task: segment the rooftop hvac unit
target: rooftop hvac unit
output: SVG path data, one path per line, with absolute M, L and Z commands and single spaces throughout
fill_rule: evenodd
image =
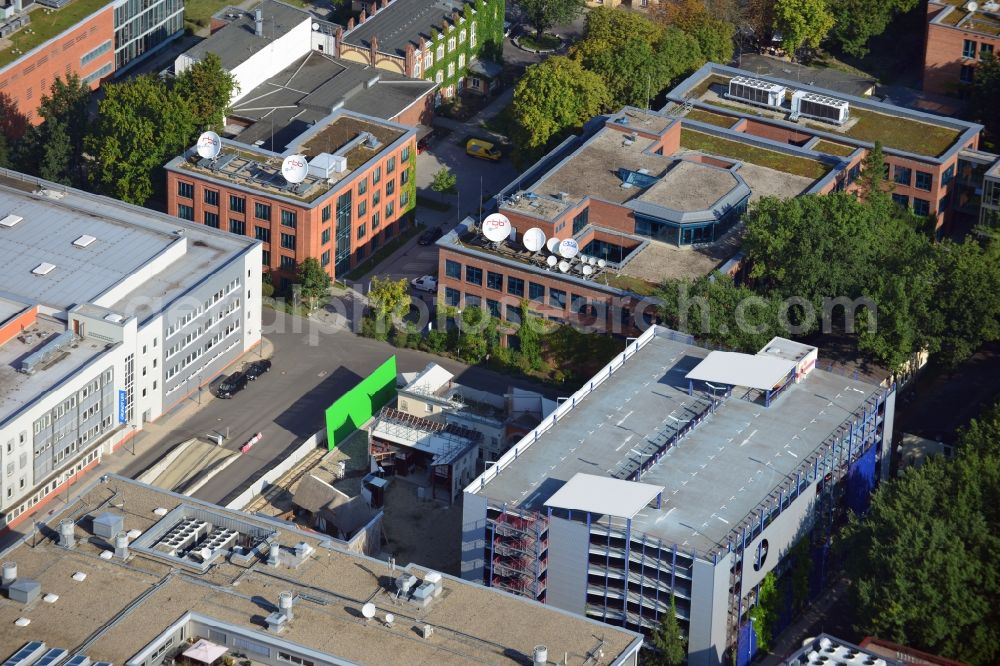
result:
M 792 97 L 792 119 L 803 116 L 841 125 L 849 119 L 849 105 L 847 101 L 815 93 L 800 90 L 795 92 Z
M 752 104 L 776 108 L 780 108 L 784 100 L 786 87 L 778 84 L 758 79 L 740 76 L 730 79 L 727 97 Z
M 328 153 L 321 153 L 309 161 L 309 167 L 308 172 L 309 176 L 319 179 L 328 179 L 332 177 L 336 174 L 343 174 L 347 169 L 347 158 L 343 155 L 332 155 Z

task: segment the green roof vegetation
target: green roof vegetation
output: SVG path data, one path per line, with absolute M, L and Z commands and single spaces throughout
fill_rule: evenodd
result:
M 845 157 L 851 155 L 856 149 L 855 147 L 823 140 L 819 140 L 812 148 L 813 150 L 833 155 Z
M 690 89 L 687 95 L 688 97 L 699 98 L 706 93 L 712 84 L 720 84 L 728 87 L 730 77 L 720 76 L 722 75 L 712 74 L 704 79 L 695 86 Z
M 736 122 L 736 118 L 699 109 L 693 109 L 684 116 L 687 119 L 698 121 L 726 128 L 730 127 Z
M 185 26 L 190 28 L 194 31 L 209 27 L 213 15 L 226 7 L 237 3 L 224 0 L 185 0 Z M 287 4 L 297 7 L 304 8 L 307 3 L 303 0 L 281 0 Z M 334 2 L 335 6 L 339 3 Z
M 954 144 L 960 135 L 959 131 L 951 128 L 913 120 L 898 116 L 879 113 L 866 109 L 862 109 L 852 106 L 849 112 L 855 123 L 841 133 L 854 139 L 873 143 L 878 140 L 888 147 L 928 156 L 938 156 Z
M 106 5 L 110 7 L 110 0 L 75 0 L 58 11 L 39 6 L 29 13 L 30 19 L 29 25 L 9 37 L 12 45 L 0 50 L 0 67 L 6 66 L 26 53 L 68 29 Z M 15 48 L 20 53 L 14 53 Z M 47 89 L 43 94 L 48 94 Z
M 753 145 L 713 136 L 693 130 L 682 128 L 680 145 L 687 149 L 700 151 L 739 160 L 791 174 L 818 180 L 831 169 L 818 161 L 765 149 Z
M 615 274 L 609 272 L 605 280 L 609 286 L 636 294 L 642 296 L 651 296 L 657 294 L 658 286 L 641 279 L 626 275 Z M 600 279 L 605 277 L 602 275 Z

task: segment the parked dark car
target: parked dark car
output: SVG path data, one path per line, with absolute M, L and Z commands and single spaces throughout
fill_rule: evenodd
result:
M 248 380 L 246 375 L 241 372 L 236 372 L 225 378 L 219 386 L 217 390 L 217 398 L 226 399 L 233 397 L 237 393 L 246 387 Z
M 430 227 L 423 232 L 418 239 L 418 245 L 427 246 L 432 244 L 443 235 L 443 229 L 440 227 Z
M 271 369 L 272 362 L 268 359 L 262 359 L 251 363 L 250 363 L 244 371 L 245 376 L 249 381 L 253 381 Z

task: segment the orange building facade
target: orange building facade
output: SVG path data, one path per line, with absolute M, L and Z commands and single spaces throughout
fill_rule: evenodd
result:
M 27 122 L 33 124 L 41 123 L 41 118 L 36 114 L 41 97 L 49 94 L 53 82 L 58 77 L 64 80 L 71 74 L 76 74 L 93 89 L 97 88 L 102 80 L 112 74 L 115 68 L 114 29 L 114 6 L 110 3 L 64 32 L 35 48 L 0 70 L 0 95 L 6 95 Z
M 342 110 L 297 138 L 285 155 L 277 155 L 227 141 L 217 162 L 224 162 L 228 155 L 241 155 L 222 168 L 200 167 L 193 151 L 166 164 L 169 214 L 260 240 L 263 244 L 263 270 L 272 274 L 275 287 L 286 288 L 293 280 L 298 266 L 309 257 L 316 258 L 331 277 L 337 278 L 371 258 L 375 252 L 412 223 L 415 194 L 416 129 Z M 328 177 L 307 177 L 302 194 L 290 190 L 280 174 L 281 158 L 301 153 L 314 165 L 330 153 L 347 157 L 347 171 Z M 379 147 L 373 156 L 367 145 L 349 146 L 365 133 L 377 136 Z M 337 143 L 328 142 L 332 136 L 340 137 Z

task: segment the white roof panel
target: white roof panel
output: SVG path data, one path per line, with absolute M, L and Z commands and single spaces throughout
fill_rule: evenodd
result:
M 690 379 L 735 386 L 742 386 L 764 390 L 770 390 L 777 387 L 782 380 L 795 368 L 796 362 L 767 354 L 753 355 L 731 352 L 713 351 L 685 376 Z
M 545 502 L 545 506 L 619 517 L 631 518 L 665 490 L 661 486 L 582 473 L 577 473 Z

